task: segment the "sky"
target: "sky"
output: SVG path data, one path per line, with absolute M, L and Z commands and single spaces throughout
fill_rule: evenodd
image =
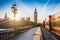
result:
M 0 0 L 0 18 L 4 18 L 5 13 L 7 13 L 8 17 L 11 19 L 13 19 L 13 14 L 11 10 L 12 5 L 15 3 L 18 10 L 17 13 L 16 18 L 18 19 L 22 19 L 20 18 L 24 17 L 27 18 L 25 17 L 30 17 L 33 22 L 34 18 L 34 14 L 35 8 L 37 9 L 38 17 L 38 22 L 39 22 L 45 19 L 50 15 L 52 15 L 59 11 L 60 11 L 60 0 Z

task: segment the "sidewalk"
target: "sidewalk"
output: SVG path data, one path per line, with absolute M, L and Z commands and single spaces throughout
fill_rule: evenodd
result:
M 37 37 L 37 40 L 41 39 L 39 37 L 40 37 L 40 27 L 35 27 L 21 34 L 17 35 L 18 36 L 12 37 L 12 38 L 9 38 L 7 40 L 34 40 L 34 38 L 36 37 L 35 35 L 35 33 L 38 33 L 38 37 Z M 37 29 L 39 29 L 37 30 Z M 39 30 L 39 31 L 38 30 Z M 38 31 L 38 32 L 37 32 Z
M 43 40 L 42 35 L 42 33 L 40 27 L 38 27 L 35 34 L 34 35 L 34 39 L 32 40 Z

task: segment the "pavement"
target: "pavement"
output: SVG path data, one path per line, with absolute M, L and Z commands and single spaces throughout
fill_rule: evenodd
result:
M 42 33 L 40 27 L 38 27 L 35 34 L 34 35 L 34 39 L 32 40 L 43 40 Z
M 40 26 L 41 27 L 35 27 L 23 33 L 13 37 L 6 39 L 7 40 L 57 40 L 51 33 L 47 31 L 44 27 Z
M 38 36 L 37 37 L 37 39 L 41 39 L 39 38 L 41 34 L 40 33 L 40 27 L 36 27 L 34 28 L 33 28 L 23 33 L 11 38 L 6 39 L 9 40 L 35 40 L 36 36 L 35 37 L 35 32 Z

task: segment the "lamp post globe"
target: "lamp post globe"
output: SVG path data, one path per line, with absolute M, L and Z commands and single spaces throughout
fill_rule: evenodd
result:
M 11 8 L 14 15 L 14 17 L 16 17 L 17 11 L 16 5 L 15 2 Z

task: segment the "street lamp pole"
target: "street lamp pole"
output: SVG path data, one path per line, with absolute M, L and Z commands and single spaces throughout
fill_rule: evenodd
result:
M 14 21 L 15 33 L 16 31 L 16 18 L 17 10 L 15 2 L 11 8 L 12 11 L 14 15 Z M 15 34 L 16 36 L 16 33 Z
M 51 32 L 52 30 L 52 24 L 51 19 L 51 15 L 49 15 L 49 28 Z
M 43 26 L 45 29 L 45 24 L 46 18 L 43 22 Z

